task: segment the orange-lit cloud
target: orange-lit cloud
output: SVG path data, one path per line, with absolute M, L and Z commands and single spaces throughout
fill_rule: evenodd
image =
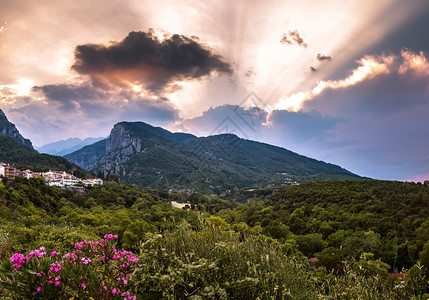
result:
M 82 75 L 89 75 L 94 85 L 108 87 L 112 85 L 117 86 L 129 85 L 131 83 L 145 86 L 146 89 L 154 93 L 162 93 L 179 87 L 171 84 L 174 82 L 199 79 L 210 76 L 212 72 L 231 74 L 232 68 L 223 58 L 202 45 L 193 38 L 189 38 L 183 35 L 175 34 L 171 36 L 165 34 L 163 39 L 159 39 L 152 30 L 145 32 L 132 32 L 120 42 L 115 42 L 109 45 L 89 44 L 77 46 L 75 52 L 75 63 L 71 68 Z
M 401 55 L 403 59 L 403 63 L 401 65 L 398 70 L 400 74 L 404 74 L 408 72 L 408 71 L 412 71 L 417 73 L 420 75 L 429 75 L 429 63 L 423 52 L 424 51 L 421 51 L 417 54 L 412 52 L 408 50 L 402 50 Z
M 19 79 L 16 83 L 7 85 L 0 85 L 0 103 L 4 105 L 15 103 L 17 97 L 29 96 L 34 85 L 34 82 L 35 81 L 23 78 Z
M 400 74 L 404 74 L 410 72 L 414 72 L 419 75 L 429 75 L 429 63 L 423 52 L 417 54 L 407 50 L 402 50 L 400 59 L 393 55 L 369 56 L 364 57 L 357 62 L 359 66 L 351 72 L 349 76 L 341 80 L 325 80 L 319 81 L 315 87 L 311 90 L 298 92 L 286 97 L 282 97 L 277 103 L 276 108 L 281 110 L 298 111 L 302 108 L 303 103 L 312 99 L 327 89 L 343 89 L 357 84 L 363 81 L 371 79 L 382 74 L 386 74 L 393 72 Z

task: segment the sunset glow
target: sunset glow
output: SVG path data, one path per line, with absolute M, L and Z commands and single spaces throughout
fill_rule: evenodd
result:
M 227 116 L 246 130 L 245 134 L 253 139 L 271 143 L 339 164 L 364 175 L 389 178 L 390 173 L 381 166 L 394 164 L 396 172 L 391 178 L 410 178 L 415 174 L 429 174 L 429 163 L 422 153 L 420 164 L 414 161 L 399 167 L 393 161 L 408 161 L 402 154 L 408 152 L 392 139 L 381 146 L 380 137 L 390 136 L 401 119 L 405 139 L 410 139 L 409 131 L 424 137 L 429 127 L 423 113 L 427 107 L 429 73 L 426 14 L 429 10 L 429 2 L 418 0 L 409 2 L 384 0 L 320 1 L 315 0 L 293 1 L 235 1 L 121 1 L 59 2 L 9 1 L 0 12 L 0 105 L 24 135 L 39 145 L 70 137 L 107 136 L 114 123 L 129 120 L 138 120 L 171 129 L 209 135 Z M 363 119 L 379 129 L 355 132 Z M 425 149 L 426 143 L 417 138 L 408 142 L 411 148 Z M 324 128 L 324 132 L 315 136 L 310 128 Z M 412 123 L 404 121 L 410 115 L 421 116 Z M 353 149 L 362 149 L 362 158 L 350 158 L 356 156 Z M 248 111 L 252 109 L 260 109 L 257 119 Z M 259 97 L 257 101 L 247 99 L 252 92 Z M 360 160 L 375 162 L 364 167 Z M 388 160 L 377 167 L 376 161 Z M 394 152 L 391 157 L 382 151 Z M 243 116 L 253 117 L 248 122 Z M 75 122 L 62 122 L 67 119 Z

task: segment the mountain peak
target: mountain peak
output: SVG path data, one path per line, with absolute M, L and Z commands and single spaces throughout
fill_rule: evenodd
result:
M 7 118 L 3 111 L 0 109 L 0 121 L 2 119 L 6 119 L 7 122 Z
M 20 143 L 32 149 L 33 149 L 33 147 L 31 141 L 23 137 L 16 128 L 15 125 L 8 120 L 4 112 L 0 109 L 0 134 L 2 134 L 10 137 L 14 139 Z
M 115 174 L 123 181 L 137 185 L 178 189 L 193 189 L 218 193 L 222 193 L 232 189 L 256 186 L 285 186 L 316 179 L 359 179 L 360 177 L 337 166 L 303 156 L 283 148 L 240 138 L 234 134 L 228 133 L 203 137 L 197 137 L 191 134 L 181 133 L 173 133 L 165 129 L 140 122 L 120 122 L 114 126 L 108 139 L 83 148 L 66 156 L 70 161 L 95 172 L 101 171 L 105 174 Z

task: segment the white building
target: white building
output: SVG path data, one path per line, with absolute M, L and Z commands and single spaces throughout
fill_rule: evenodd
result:
M 83 185 L 84 183 L 87 187 L 91 187 L 95 185 L 103 185 L 103 180 L 99 178 L 92 178 L 84 180 L 83 181 Z
M 58 186 L 62 187 L 75 185 L 81 181 L 80 179 L 66 172 L 62 172 L 52 171 L 50 169 L 50 171 L 42 173 L 41 174 L 44 178 L 48 185 L 53 186 Z

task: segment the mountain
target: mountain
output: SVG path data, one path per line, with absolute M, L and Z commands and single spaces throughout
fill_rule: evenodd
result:
M 181 133 L 173 133 L 159 127 L 155 127 L 142 122 L 121 122 L 114 126 L 108 139 L 97 142 L 65 156 L 65 158 L 85 169 L 97 172 L 101 171 L 105 174 L 117 174 L 120 180 L 130 183 L 158 188 L 194 189 L 200 191 L 220 193 L 237 188 L 260 186 L 284 186 L 315 179 L 359 179 L 360 177 L 338 166 L 309 158 L 279 147 L 240 138 L 232 134 L 224 134 L 205 137 L 197 137 L 191 134 Z
M 10 123 L 1 109 L 0 110 L 0 162 L 8 163 L 13 165 L 19 169 L 30 169 L 34 171 L 44 171 L 51 170 L 66 171 L 72 173 L 81 178 L 86 176 L 85 175 L 89 173 L 76 165 L 68 161 L 62 157 L 39 153 L 33 149 L 31 141 L 25 138 L 19 133 L 14 124 Z
M 40 153 L 44 153 L 61 156 L 74 152 L 86 146 L 97 142 L 106 138 L 103 137 L 95 138 L 90 137 L 83 140 L 78 138 L 70 138 L 66 140 L 62 140 L 45 145 L 40 147 L 35 147 Z
M 32 143 L 29 139 L 25 139 L 18 131 L 13 123 L 9 122 L 6 116 L 2 110 L 0 108 L 0 134 L 11 137 L 20 143 L 32 149 L 33 149 Z
M 35 171 L 44 171 L 51 170 L 66 171 L 74 174 L 79 177 L 84 177 L 87 172 L 76 165 L 68 161 L 62 157 L 39 153 L 33 149 L 26 146 L 20 143 L 14 139 L 6 135 L 0 134 L 0 161 L 14 165 L 17 169 L 29 169 Z

